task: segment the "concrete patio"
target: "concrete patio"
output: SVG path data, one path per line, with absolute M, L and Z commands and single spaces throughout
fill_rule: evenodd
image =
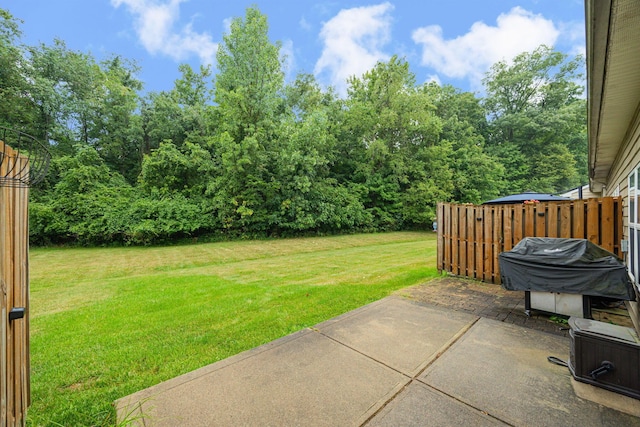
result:
M 573 380 L 567 368 L 550 363 L 546 357 L 554 355 L 566 361 L 569 355 L 569 341 L 567 337 L 454 309 L 413 300 L 396 294 L 320 324 L 125 397 L 116 402 L 119 420 L 130 420 L 132 425 L 159 426 L 454 426 L 464 425 L 609 426 L 640 426 L 640 401 Z

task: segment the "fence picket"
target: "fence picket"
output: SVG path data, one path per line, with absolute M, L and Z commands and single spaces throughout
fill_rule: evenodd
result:
M 466 263 L 467 259 L 468 239 L 467 238 L 466 215 L 466 208 L 463 210 L 460 208 L 465 215 L 460 215 L 459 230 L 460 235 L 458 252 L 459 250 L 459 258 L 458 260 L 460 275 L 467 276 L 467 267 Z
M 476 239 L 474 255 L 475 260 L 474 273 L 474 277 L 477 279 L 481 279 L 483 275 L 483 255 L 484 251 L 483 224 L 483 214 L 482 207 L 478 206 L 474 212 L 474 219 L 475 241 Z
M 600 245 L 602 240 L 599 231 L 600 226 L 599 219 L 601 217 L 600 212 L 599 205 L 599 201 L 595 199 L 587 199 L 586 220 L 586 238 L 591 241 L 599 245 Z
M 586 204 L 584 200 L 579 200 L 575 202 L 573 211 L 572 220 L 573 228 L 571 237 L 582 238 L 587 238 L 585 230 L 585 212 L 584 214 Z
M 455 274 L 460 275 L 460 271 L 459 252 L 460 245 L 459 220 L 459 213 L 460 207 L 456 205 L 453 208 L 451 222 L 452 223 L 450 236 L 452 244 L 451 260 L 451 264 L 452 268 L 451 272 Z
M 571 220 L 572 216 L 573 205 L 569 204 L 560 204 L 560 222 L 561 220 L 560 229 L 560 236 L 558 237 L 565 238 L 570 238 L 572 235 L 572 224 Z
M 514 244 L 522 240 L 524 233 L 523 208 L 523 207 L 519 205 L 512 205 L 508 208 L 513 211 L 513 240 L 508 244 L 509 250 L 514 246 Z
M 485 281 L 490 280 L 492 272 L 492 238 L 491 234 L 492 230 L 491 226 L 492 222 L 491 211 L 487 206 L 484 206 L 482 216 L 483 214 L 483 252 L 482 256 L 483 260 L 482 276 L 481 280 Z
M 523 225 L 524 229 L 524 237 L 535 237 L 535 228 L 536 222 L 535 218 L 536 218 L 535 214 L 536 210 L 533 205 L 524 205 Z M 514 244 L 518 242 L 514 242 Z
M 558 237 L 559 221 L 558 210 L 558 206 L 549 204 L 547 207 L 547 237 Z
M 466 258 L 465 262 L 466 270 L 466 277 L 475 277 L 474 270 L 475 264 L 474 260 L 476 239 L 475 236 L 475 220 L 474 215 L 475 207 L 466 210 L 466 216 L 465 220 L 466 224 L 466 237 L 465 241 L 466 245 Z
M 545 237 L 548 235 L 547 224 L 548 218 L 546 208 L 545 210 L 546 205 L 542 205 L 538 204 L 539 205 L 534 205 L 535 230 L 534 235 L 536 237 Z
M 502 237 L 503 243 L 505 248 L 511 249 L 513 245 L 514 233 L 514 225 L 518 221 L 512 218 L 512 206 L 504 206 L 502 210 L 501 220 L 502 226 Z
M 499 268 L 497 255 L 504 242 L 503 237 L 499 232 L 503 229 L 504 221 L 503 223 L 504 214 L 504 210 L 502 206 L 493 209 L 494 213 L 494 220 L 492 224 L 493 228 L 492 260 L 492 264 L 491 278 L 494 283 L 497 279 L 499 282 Z

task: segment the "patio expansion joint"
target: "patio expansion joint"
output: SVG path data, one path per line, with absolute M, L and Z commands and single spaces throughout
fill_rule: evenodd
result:
M 414 378 L 388 364 L 369 355 L 361 351 L 338 340 L 316 328 L 309 328 L 314 332 L 319 334 L 337 344 L 361 355 L 368 359 L 369 359 L 394 371 L 402 375 L 410 380 Z
M 506 425 L 511 426 L 515 425 L 487 412 L 480 408 L 470 404 L 449 393 L 446 392 L 424 381 L 419 378 L 424 372 L 428 368 L 439 359 L 441 355 L 457 342 L 477 323 L 483 318 L 479 317 L 460 331 L 447 343 L 443 347 L 429 362 L 422 367 L 416 375 L 414 375 L 401 391 L 403 390 L 415 381 L 438 393 L 442 394 L 466 407 L 470 408 Z M 372 416 L 367 421 L 367 423 L 396 397 L 401 393 L 399 392 L 390 399 Z
M 455 396 L 448 393 L 423 381 L 416 377 L 415 381 L 439 393 L 444 395 L 453 400 L 465 406 L 483 414 L 490 418 L 509 426 L 515 427 L 515 425 L 509 422 L 483 410 L 460 399 Z
M 478 317 L 473 321 L 466 325 L 462 328 L 431 357 L 410 376 L 392 366 L 336 339 L 316 328 L 310 328 L 313 332 L 317 333 L 338 344 L 396 372 L 407 378 L 406 383 L 395 392 L 367 417 L 364 421 L 360 423 L 360 427 L 364 427 L 390 403 L 395 399 L 408 387 L 414 382 L 417 382 L 446 395 L 454 399 L 464 405 L 468 406 L 493 418 L 497 419 L 479 409 L 457 399 L 419 380 L 419 376 L 436 361 L 477 323 L 482 317 Z M 502 419 L 498 421 L 504 422 Z
M 428 368 L 439 359 L 441 355 L 462 338 L 482 317 L 479 317 L 460 331 L 447 343 L 443 347 L 437 354 L 437 355 L 421 368 L 418 373 L 413 376 L 410 382 L 406 384 L 403 390 L 415 381 L 429 388 L 450 398 L 463 405 L 481 413 L 493 419 L 510 426 L 514 425 L 493 415 L 458 398 L 423 381 L 419 378 L 424 372 Z M 400 393 L 398 393 L 393 398 L 388 400 L 376 413 L 378 413 Z M 375 416 L 375 414 L 367 420 L 367 422 Z

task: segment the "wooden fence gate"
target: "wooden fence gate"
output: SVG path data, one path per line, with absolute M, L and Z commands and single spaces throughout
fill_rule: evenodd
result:
M 26 410 L 30 403 L 30 375 L 28 297 L 29 290 L 28 265 L 28 187 L 20 186 L 0 186 L 0 312 L 0 427 L 24 425 Z M 19 171 L 23 172 L 28 166 L 28 160 L 18 154 L 0 141 L 0 177 L 6 178 Z
M 585 238 L 622 258 L 620 240 L 623 234 L 622 197 L 606 197 L 595 199 L 525 204 L 491 205 L 463 205 L 444 203 L 439 203 L 437 207 L 438 241 L 437 256 L 438 270 L 492 283 L 500 283 L 498 256 L 501 252 L 511 250 L 523 237 L 548 237 Z
M 0 388 L 2 411 L 0 415 L 0 426 L 23 425 L 25 412 L 30 403 L 29 362 L 29 319 L 27 314 L 29 302 L 28 251 L 29 231 L 28 226 L 27 205 L 29 198 L 29 188 L 0 187 L 0 286 L 2 290 L 0 295 L 2 315 L 0 326 L 2 353 L 0 357 Z

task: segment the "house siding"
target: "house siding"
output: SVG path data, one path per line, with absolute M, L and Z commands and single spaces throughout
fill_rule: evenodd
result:
M 584 185 L 584 186 L 576 188 L 564 193 L 560 194 L 560 196 L 567 197 L 573 199 L 580 199 L 579 191 L 582 187 L 582 199 L 585 199 L 602 197 L 602 194 L 591 192 L 588 185 Z
M 610 172 L 604 195 L 612 195 L 619 190 L 619 195 L 623 197 L 624 208 L 623 209 L 623 239 L 629 241 L 629 222 L 628 201 L 629 193 L 628 178 L 632 171 L 640 165 L 640 105 L 636 109 L 636 113 L 633 121 L 626 134 L 626 138 Z M 637 331 L 640 331 L 640 306 L 637 301 L 640 301 L 640 292 L 636 286 L 637 302 L 628 302 L 628 308 Z M 629 260 L 625 259 L 628 265 Z

